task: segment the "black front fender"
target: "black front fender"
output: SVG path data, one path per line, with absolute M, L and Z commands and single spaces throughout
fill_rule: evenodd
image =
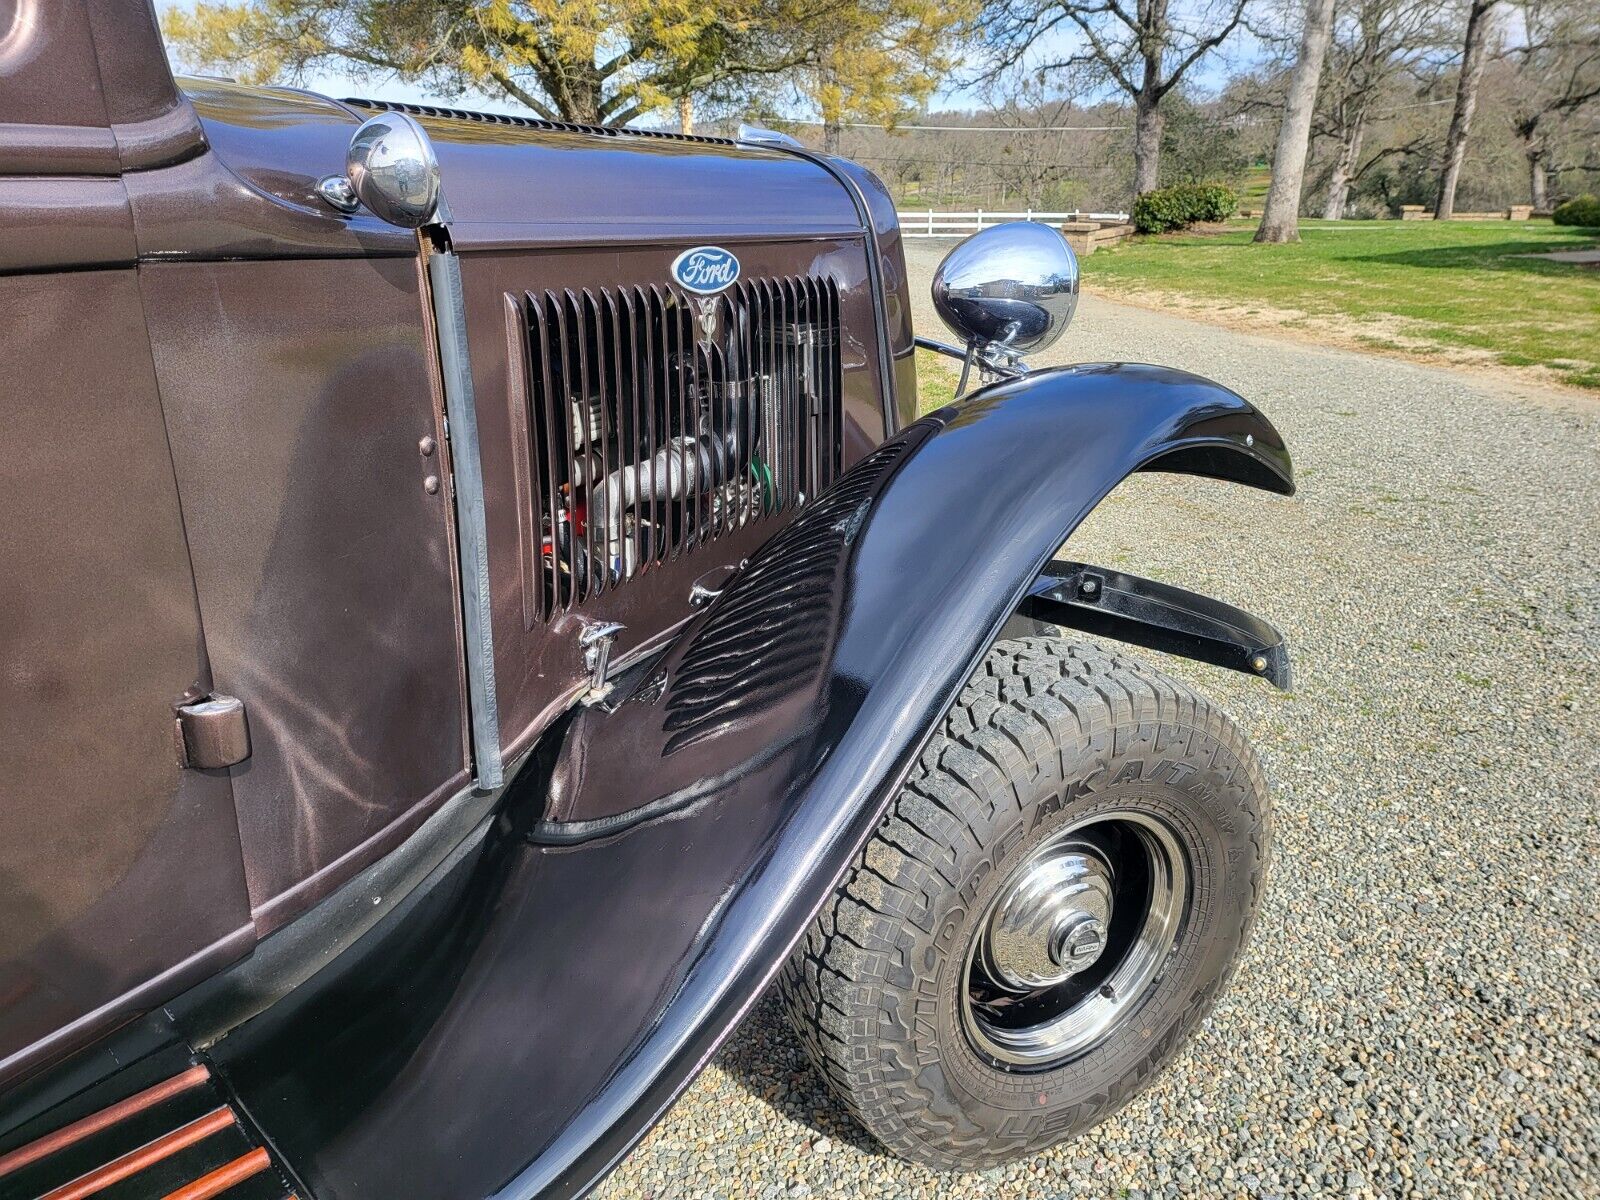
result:
M 1228 478 L 1286 494 L 1293 489 L 1288 453 L 1269 421 L 1236 394 L 1195 376 L 1155 367 L 1100 364 L 1052 370 L 992 387 L 914 424 L 860 463 L 763 548 L 657 662 L 572 722 L 529 821 L 507 812 L 493 833 L 316 980 L 215 1047 L 214 1062 L 312 1197 L 517 1197 L 578 1195 L 617 1162 L 708 1059 L 764 987 L 872 830 L 921 746 L 1049 558 L 1104 495 L 1133 470 L 1164 469 Z

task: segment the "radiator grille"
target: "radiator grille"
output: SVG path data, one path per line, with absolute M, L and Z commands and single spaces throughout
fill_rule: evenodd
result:
M 792 277 L 745 281 L 712 298 L 693 297 L 659 286 L 544 291 L 508 298 L 524 376 L 511 397 L 525 525 L 524 613 L 530 626 L 623 585 L 659 562 L 685 555 L 753 522 L 770 519 L 807 503 L 834 480 L 840 459 L 840 337 L 838 288 L 829 278 Z

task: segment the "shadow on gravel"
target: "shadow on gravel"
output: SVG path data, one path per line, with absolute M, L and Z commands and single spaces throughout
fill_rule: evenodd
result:
M 855 1122 L 845 1107 L 833 1095 L 810 1062 L 789 1025 L 774 988 L 767 991 L 723 1047 L 715 1061 L 751 1096 L 790 1120 L 831 1139 L 875 1156 L 886 1156 L 887 1152 Z

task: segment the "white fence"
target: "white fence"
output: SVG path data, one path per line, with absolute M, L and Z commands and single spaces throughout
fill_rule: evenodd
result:
M 1054 224 L 1072 221 L 1124 222 L 1129 218 L 1127 213 L 1081 212 L 1056 212 L 1028 210 L 1012 212 L 979 210 L 968 212 L 942 212 L 918 210 L 898 211 L 902 235 L 909 237 L 962 237 L 992 225 L 1013 221 L 1033 221 Z

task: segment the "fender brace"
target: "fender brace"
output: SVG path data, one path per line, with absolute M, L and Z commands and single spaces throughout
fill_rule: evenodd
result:
M 1283 635 L 1269 623 L 1222 601 L 1152 580 L 1088 564 L 1058 561 L 1049 564 L 1029 591 L 1019 610 L 1024 616 L 1258 676 L 1284 691 L 1292 688 L 1292 671 Z

